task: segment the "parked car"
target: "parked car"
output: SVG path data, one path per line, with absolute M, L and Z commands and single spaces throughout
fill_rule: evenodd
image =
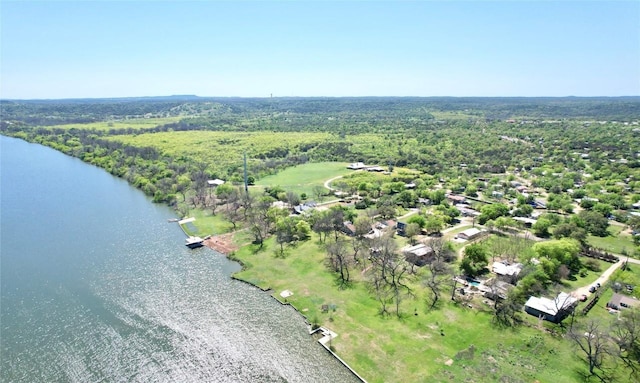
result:
M 595 286 L 591 286 L 589 289 L 590 294 L 591 293 L 594 293 L 596 291 L 596 287 Z
M 587 301 L 587 296 L 584 294 L 582 294 L 580 298 L 580 301 L 583 302 Z

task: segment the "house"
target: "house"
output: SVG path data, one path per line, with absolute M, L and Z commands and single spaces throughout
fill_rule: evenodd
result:
M 407 261 L 417 266 L 423 266 L 433 260 L 435 254 L 432 248 L 424 244 L 419 244 L 412 246 L 407 246 L 401 249 L 402 254 L 404 254 Z
M 618 310 L 622 308 L 640 307 L 640 301 L 634 298 L 623 295 L 618 293 L 614 293 L 611 299 L 606 306 L 610 308 Z
M 492 266 L 492 271 L 497 274 L 502 276 L 513 277 L 517 276 L 521 272 L 523 265 L 519 263 L 510 264 L 507 262 L 503 261 L 501 262 L 494 262 Z
M 543 201 L 537 200 L 535 200 L 529 204 L 535 208 L 542 209 L 546 209 L 546 205 Z
M 356 232 L 356 229 L 352 222 L 348 221 L 345 221 L 343 224 L 341 231 L 345 234 L 349 236 L 355 236 Z
M 481 213 L 480 212 L 469 207 L 467 207 L 461 204 L 459 204 L 455 206 L 460 212 L 462 216 L 467 217 L 477 217 L 481 215 Z
M 555 323 L 559 323 L 569 315 L 572 313 L 578 300 L 567 293 L 561 292 L 554 300 L 542 297 L 530 297 L 525 304 L 525 312 L 536 317 Z
M 529 228 L 533 226 L 537 221 L 538 220 L 530 218 L 522 217 L 513 217 L 513 218 L 515 221 L 523 223 L 525 227 Z
M 504 194 L 501 192 L 497 191 L 493 191 L 492 193 L 492 197 L 500 199 L 501 198 L 503 198 Z
M 357 170 L 365 168 L 366 166 L 364 163 L 360 162 L 355 162 L 357 163 L 352 163 L 347 166 L 347 168 L 353 170 Z
M 451 203 L 456 204 L 466 203 L 466 197 L 458 195 L 452 194 L 448 194 L 446 197 Z
M 219 179 L 216 179 L 212 180 L 208 180 L 207 182 L 208 186 L 212 187 L 216 187 L 224 184 L 226 182 L 223 180 Z
M 515 188 L 516 191 L 523 194 L 526 193 L 527 193 L 527 186 L 521 185 Z
M 364 238 L 371 239 L 379 238 L 383 236 L 384 235 L 384 231 L 381 229 L 376 228 L 372 228 L 368 233 L 364 235 Z
M 309 201 L 299 205 L 293 207 L 293 213 L 299 215 L 306 213 L 310 213 L 317 205 L 314 201 Z
M 372 166 L 370 167 L 366 167 L 365 170 L 371 172 L 383 172 L 384 170 L 385 169 L 379 166 Z
M 393 220 L 388 220 L 384 221 L 381 221 L 377 222 L 372 226 L 375 228 L 380 230 L 395 229 L 396 227 L 396 222 Z
M 401 236 L 405 236 L 405 232 L 407 224 L 404 222 L 397 222 L 396 226 L 397 234 Z
M 506 299 L 510 290 L 516 287 L 508 282 L 506 282 L 499 280 L 492 280 L 484 283 L 485 286 L 489 286 L 489 291 L 484 291 L 483 296 L 487 297 L 487 298 L 495 301 L 499 299 Z
M 465 230 L 462 232 L 458 233 L 457 238 L 465 240 L 471 240 L 477 238 L 483 234 L 485 230 L 481 230 L 476 228 L 472 228 Z

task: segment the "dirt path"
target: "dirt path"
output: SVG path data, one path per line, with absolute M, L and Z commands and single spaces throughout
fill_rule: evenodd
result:
M 343 178 L 343 176 L 336 176 L 324 182 L 324 187 L 330 190 L 330 191 L 334 191 L 335 189 L 330 187 L 329 185 L 334 181 L 338 179 Z

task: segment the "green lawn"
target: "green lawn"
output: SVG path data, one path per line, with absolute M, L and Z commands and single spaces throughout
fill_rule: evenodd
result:
M 580 287 L 581 287 L 593 284 L 602 274 L 606 270 L 614 264 L 604 261 L 600 260 L 596 260 L 600 266 L 600 271 L 588 271 L 586 276 L 582 278 L 579 274 L 573 275 L 577 280 L 563 280 L 562 283 L 565 287 L 567 291 L 572 291 Z M 583 262 L 589 258 L 581 257 Z
M 232 226 L 228 221 L 224 219 L 221 213 L 216 214 L 215 216 L 210 213 L 212 212 L 206 212 L 199 209 L 189 211 L 188 216 L 196 218 L 196 221 L 184 227 L 189 234 L 203 237 L 208 235 L 212 235 L 226 233 L 232 230 Z
M 262 178 L 256 182 L 257 186 L 279 186 L 288 191 L 292 191 L 299 194 L 306 193 L 309 199 L 313 199 L 313 187 L 317 185 L 323 185 L 325 181 L 335 177 L 351 173 L 353 171 L 346 168 L 347 163 L 329 162 L 323 162 L 319 163 L 309 163 L 288 168 L 274 175 Z
M 247 266 L 236 277 L 264 288 L 271 288 L 275 297 L 282 300 L 279 294 L 286 289 L 295 293 L 287 300 L 312 322 L 317 322 L 339 334 L 332 344 L 340 356 L 369 382 L 487 382 L 494 381 L 517 382 L 584 382 L 577 372 L 585 366 L 576 356 L 569 342 L 551 336 L 534 327 L 523 326 L 512 329 L 497 327 L 492 321 L 488 306 L 479 310 L 459 306 L 444 297 L 442 307 L 430 312 L 426 310 L 424 291 L 418 280 L 411 282 L 416 294 L 415 298 L 406 297 L 401 306 L 402 318 L 378 316 L 379 304 L 368 291 L 359 270 L 352 270 L 353 285 L 345 290 L 338 289 L 334 275 L 326 269 L 324 255 L 317 245 L 315 238 L 288 249 L 285 259 L 276 257 L 273 239 L 268 240 L 261 250 L 252 245 L 240 249 L 235 255 Z M 467 349 L 472 345 L 476 348 L 472 358 L 455 358 L 459 352 Z M 320 310 L 323 304 L 334 305 L 337 309 L 324 313 Z M 444 364 L 451 359 L 453 365 Z
M 608 230 L 611 236 L 603 237 L 599 237 L 591 235 L 588 236 L 587 241 L 590 245 L 613 253 L 620 254 L 626 251 L 631 255 L 636 247 L 630 235 L 622 233 L 623 227 L 618 225 L 611 225 Z

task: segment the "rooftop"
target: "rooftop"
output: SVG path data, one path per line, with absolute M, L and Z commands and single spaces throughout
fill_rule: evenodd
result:
M 551 299 L 543 297 L 530 297 L 524 305 L 541 312 L 553 316 L 555 316 L 561 310 L 568 308 L 577 302 L 577 299 L 566 293 L 562 292 L 561 291 L 555 299 Z

